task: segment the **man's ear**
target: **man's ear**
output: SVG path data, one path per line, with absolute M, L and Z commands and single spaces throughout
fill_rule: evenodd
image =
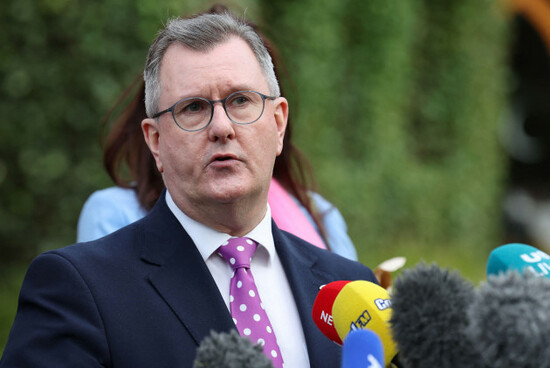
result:
M 145 141 L 149 148 L 155 160 L 157 168 L 161 174 L 163 171 L 163 166 L 160 157 L 159 153 L 160 135 L 159 128 L 158 124 L 156 120 L 151 118 L 147 118 L 142 121 L 141 126 Z
M 277 156 L 281 154 L 283 147 L 283 142 L 288 120 L 289 108 L 288 102 L 285 97 L 280 97 L 275 100 L 274 113 L 275 121 L 277 126 L 278 138 L 278 143 Z

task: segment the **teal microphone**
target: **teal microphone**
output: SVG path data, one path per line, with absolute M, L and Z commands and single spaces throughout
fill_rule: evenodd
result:
M 498 275 L 506 272 L 510 270 L 515 270 L 521 273 L 528 271 L 540 277 L 550 278 L 550 255 L 532 246 L 519 243 L 511 243 L 499 247 L 493 250 L 489 257 L 487 267 L 487 276 L 492 275 Z

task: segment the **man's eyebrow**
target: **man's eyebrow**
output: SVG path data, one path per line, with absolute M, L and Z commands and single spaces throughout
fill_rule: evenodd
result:
M 240 91 L 251 91 L 264 92 L 259 90 L 259 88 L 251 87 L 251 84 L 241 84 L 222 89 L 223 92 L 220 98 L 224 98 L 232 93 Z M 208 95 L 211 93 L 204 93 L 198 92 L 196 93 L 188 93 L 182 94 L 177 97 L 175 101 L 179 101 L 188 98 L 201 97 L 199 98 L 213 99 Z M 271 91 L 265 91 L 269 94 Z

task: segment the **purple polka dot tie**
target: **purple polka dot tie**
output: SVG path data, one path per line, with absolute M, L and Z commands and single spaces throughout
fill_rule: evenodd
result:
M 283 367 L 283 361 L 273 328 L 263 307 L 250 268 L 250 262 L 257 248 L 258 243 L 248 238 L 242 237 L 240 238 L 231 238 L 224 244 L 217 249 L 219 253 L 230 265 L 234 272 L 230 286 L 230 309 L 233 320 L 241 336 L 246 336 L 254 343 L 262 344 L 264 353 L 272 360 L 275 367 Z

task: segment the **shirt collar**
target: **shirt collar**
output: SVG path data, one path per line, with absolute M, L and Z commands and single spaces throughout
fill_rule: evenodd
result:
M 217 249 L 221 245 L 231 238 L 231 235 L 217 231 L 205 225 L 194 220 L 188 216 L 178 208 L 167 189 L 165 198 L 167 205 L 196 245 L 205 262 Z M 269 204 L 265 204 L 267 205 L 266 213 L 260 223 L 247 234 L 244 236 L 254 240 L 267 251 L 269 258 L 273 257 L 275 250 L 272 232 L 271 215 Z

